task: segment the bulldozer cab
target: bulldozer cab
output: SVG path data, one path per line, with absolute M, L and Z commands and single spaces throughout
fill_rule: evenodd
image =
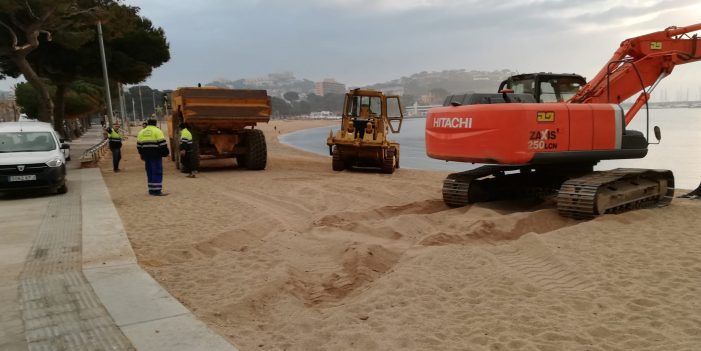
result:
M 398 133 L 401 129 L 403 117 L 399 96 L 385 96 L 382 92 L 369 90 L 354 89 L 347 93 L 345 99 L 343 113 L 343 129 L 352 125 L 355 130 L 363 130 L 369 121 L 374 124 L 378 130 L 385 130 L 389 129 L 392 133 Z
M 586 83 L 586 79 L 578 74 L 572 74 L 532 73 L 534 74 L 524 74 L 511 76 L 502 82 L 499 87 L 499 92 L 505 89 L 510 89 L 515 94 L 528 94 L 533 96 L 537 102 L 541 103 L 552 102 L 563 102 L 567 101 L 575 95 Z

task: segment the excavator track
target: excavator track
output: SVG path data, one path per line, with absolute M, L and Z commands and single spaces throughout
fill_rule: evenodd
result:
M 639 208 L 657 206 L 667 206 L 671 201 L 674 194 L 674 178 L 672 172 L 667 170 L 632 169 L 621 168 L 608 171 L 599 171 L 565 181 L 558 192 L 557 201 L 559 213 L 563 216 L 578 219 L 590 219 L 604 213 L 619 213 Z
M 535 198 L 556 193 L 557 189 L 569 177 L 553 172 L 542 172 L 529 167 L 517 166 L 484 166 L 464 172 L 450 174 L 444 181 L 442 191 L 444 203 L 451 207 L 461 207 L 472 203 L 525 198 Z
M 463 172 L 450 174 L 444 181 L 442 191 L 443 199 L 445 204 L 451 207 L 460 207 L 465 206 L 471 203 L 489 201 L 484 195 L 480 196 L 476 195 L 473 188 L 471 195 L 471 185 L 474 189 L 476 183 L 473 182 L 484 177 L 496 174 L 502 174 L 506 171 L 512 170 L 518 168 L 505 166 L 483 166 L 475 169 Z

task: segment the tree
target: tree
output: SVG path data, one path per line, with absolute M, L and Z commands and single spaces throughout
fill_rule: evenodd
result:
M 154 69 L 170 59 L 169 47 L 162 29 L 154 27 L 149 20 L 139 16 L 139 8 L 114 3 L 104 6 L 101 17 L 105 24 L 103 28 L 105 49 L 108 69 L 111 80 L 129 84 L 141 82 L 151 74 Z M 28 59 L 32 66 L 45 77 L 49 78 L 56 87 L 54 99 L 54 123 L 57 130 L 61 130 L 65 109 L 64 98 L 71 83 L 80 79 L 93 82 L 98 85 L 102 84 L 102 70 L 98 40 L 94 26 L 82 27 L 82 31 L 57 32 L 55 36 L 63 39 L 50 42 L 42 42 L 41 46 L 29 55 Z M 116 83 L 110 90 L 116 94 Z M 151 89 L 146 96 L 151 100 Z
M 0 28 L 2 32 L 0 36 L 0 57 L 3 61 L 0 65 L 4 75 L 16 77 L 20 74 L 34 87 L 39 94 L 39 107 L 38 116 L 40 120 L 51 123 L 53 104 L 48 85 L 29 62 L 27 56 L 39 47 L 42 38 L 47 41 L 52 41 L 54 32 L 64 30 L 68 32 L 75 29 L 77 24 L 84 23 L 87 16 L 95 14 L 96 5 L 112 2 L 108 0 L 81 1 L 71 0 L 5 0 L 0 3 Z
M 401 96 L 401 102 L 403 106 L 408 106 L 412 105 L 418 100 L 416 96 L 412 94 L 405 94 Z
M 446 98 L 450 93 L 445 89 L 441 88 L 434 88 L 430 90 L 429 93 L 438 100 L 442 100 Z
M 88 113 L 93 113 L 102 110 L 104 107 L 102 96 L 102 88 L 94 84 L 83 81 L 77 81 L 72 83 L 67 87 L 67 91 L 65 104 L 66 114 L 73 116 L 82 115 Z M 22 111 L 28 115 L 28 117 L 36 119 L 38 116 L 40 105 L 40 95 L 29 83 L 18 83 L 15 89 L 16 100 L 18 105 L 22 108 Z M 56 87 L 50 86 L 48 88 L 50 92 L 55 91 Z M 56 130 L 61 131 L 63 126 L 58 126 Z
M 26 114 L 30 118 L 35 119 L 38 117 L 40 101 L 40 97 L 36 90 L 30 85 L 26 83 L 20 83 L 16 85 L 15 90 L 16 103 L 20 107 L 22 112 Z
M 299 100 L 299 93 L 298 93 L 294 91 L 291 91 L 284 93 L 283 97 L 288 101 L 290 102 L 294 102 Z
M 271 107 L 274 115 L 278 116 L 282 115 L 284 116 L 292 114 L 292 110 L 290 105 L 283 99 L 274 96 L 272 97 L 271 98 Z

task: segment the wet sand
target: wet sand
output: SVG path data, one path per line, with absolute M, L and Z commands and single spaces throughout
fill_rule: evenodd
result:
M 701 338 L 701 201 L 677 199 L 668 207 L 600 217 L 587 222 L 561 218 L 551 203 L 499 202 L 449 210 L 441 201 L 441 182 L 448 173 L 401 169 L 391 176 L 367 172 L 332 172 L 330 159 L 278 144 L 277 133 L 327 125 L 326 121 L 274 121 L 263 127 L 268 143 L 268 168 L 264 171 L 237 169 L 231 161 L 208 162 L 195 180 L 183 177 L 169 160 L 164 162 L 166 197 L 148 197 L 145 173 L 131 137 L 123 147 L 122 173 L 112 174 L 109 157 L 101 162 L 102 172 L 141 265 L 199 318 L 243 350 L 698 350 Z

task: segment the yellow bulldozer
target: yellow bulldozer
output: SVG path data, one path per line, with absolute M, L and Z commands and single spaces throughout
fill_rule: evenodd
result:
M 389 133 L 399 133 L 403 122 L 403 115 L 399 96 L 386 96 L 381 91 L 354 89 L 346 93 L 342 115 L 341 128 L 335 134 L 331 131 L 327 140 L 327 144 L 332 158 L 332 168 L 335 172 L 356 167 L 365 168 L 379 168 L 382 173 L 392 174 L 395 169 L 399 168 L 400 148 L 399 144 L 387 138 Z

